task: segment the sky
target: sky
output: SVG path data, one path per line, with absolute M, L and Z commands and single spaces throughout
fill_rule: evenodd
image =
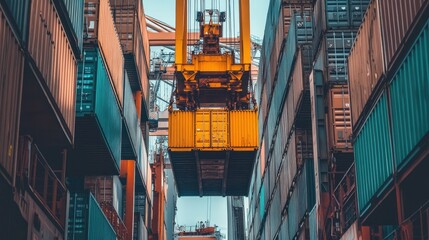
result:
M 227 205 L 225 197 L 182 197 L 178 199 L 176 222 L 177 224 L 182 225 L 195 226 L 196 222 L 209 220 L 212 225 L 216 224 L 221 230 L 222 234 L 227 235 Z M 143 0 L 145 12 L 145 14 L 162 21 L 172 26 L 175 26 L 175 0 Z M 264 32 L 266 18 L 269 0 L 250 0 L 250 16 L 251 35 L 258 37 L 262 40 Z M 222 9 L 228 0 L 216 0 L 220 2 L 221 11 L 226 9 Z M 235 15 L 237 23 L 235 29 L 237 33 L 239 31 L 238 22 L 238 14 Z M 193 3 L 201 0 L 188 0 Z M 209 0 L 207 0 L 206 6 L 209 5 Z

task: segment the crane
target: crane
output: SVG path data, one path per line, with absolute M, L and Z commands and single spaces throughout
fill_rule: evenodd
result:
M 216 8 L 200 9 L 195 16 L 199 29 L 199 48 L 190 49 L 188 45 L 188 11 L 194 11 L 188 5 L 188 0 L 176 0 L 175 55 L 175 90 L 169 106 L 169 143 L 168 150 L 179 196 L 242 196 L 247 195 L 258 145 L 257 106 L 253 96 L 250 78 L 252 59 L 250 31 L 249 0 L 237 0 L 239 4 L 239 17 L 240 33 L 238 38 L 240 62 L 236 61 L 234 51 L 222 51 L 220 46 L 225 32 L 227 17 L 229 13 Z

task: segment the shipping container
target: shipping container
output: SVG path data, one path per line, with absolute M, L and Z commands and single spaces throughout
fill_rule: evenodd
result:
M 20 216 L 13 216 L 13 218 L 18 217 L 24 220 L 20 220 L 19 223 L 14 226 L 10 229 L 6 229 L 5 231 L 10 231 L 14 232 L 11 239 L 17 239 L 18 236 L 17 231 L 23 231 L 25 236 L 31 236 L 31 239 L 53 239 L 64 240 L 65 230 L 64 226 L 59 226 L 46 211 L 45 207 L 40 203 L 36 197 L 27 191 L 25 191 L 15 195 L 16 203 L 26 203 L 24 204 L 15 205 L 14 208 L 19 208 L 20 212 L 19 211 Z M 2 235 L 5 233 L 3 231 Z
M 63 25 L 67 28 L 72 28 L 69 30 L 73 33 L 72 36 L 73 39 L 68 39 L 75 44 L 79 52 L 78 58 L 80 58 L 81 53 L 83 49 L 83 45 L 84 23 L 84 0 L 61 0 L 63 1 L 58 1 L 58 5 L 63 11 L 62 15 L 67 16 L 64 18 Z M 62 10 L 58 10 L 59 12 Z
M 289 229 L 290 239 L 294 239 L 294 236 L 298 236 L 300 231 L 301 221 L 303 221 L 306 214 L 308 208 L 307 203 L 308 199 L 307 190 L 308 186 L 307 185 L 306 171 L 302 171 L 300 175 L 296 178 L 296 183 L 291 196 L 288 208 L 287 217 L 289 224 Z
M 317 240 L 318 233 L 318 229 L 317 214 L 317 207 L 315 206 L 310 210 L 308 218 L 309 226 L 309 240 Z
M 85 0 L 85 22 L 84 26 L 85 30 L 84 37 L 84 42 L 89 43 L 97 43 L 100 47 L 102 54 L 108 70 L 108 73 L 113 84 L 117 98 L 120 103 L 121 109 L 123 105 L 124 63 L 124 59 L 120 42 L 115 26 L 110 5 L 109 0 Z
M 138 128 L 139 123 L 137 113 L 136 105 L 134 101 L 134 96 L 129 83 L 128 79 L 128 75 L 125 71 L 124 92 L 124 98 L 123 121 L 122 142 L 121 159 L 125 159 L 129 160 L 133 159 L 137 159 L 137 155 L 139 148 L 137 140 L 137 133 L 139 130 L 139 126 Z
M 327 159 L 328 157 L 327 131 L 326 129 L 324 93 L 323 78 L 323 72 L 318 70 L 313 70 L 309 77 L 310 87 L 310 91 L 312 122 L 313 153 L 314 159 Z
M 190 149 L 196 148 L 209 150 L 231 148 L 237 150 L 242 148 L 247 149 L 256 149 L 258 145 L 256 127 L 257 121 L 256 116 L 257 112 L 252 110 L 233 111 L 213 110 L 199 110 L 195 112 L 187 111 L 174 111 L 170 113 L 169 120 L 171 126 L 169 129 L 169 148 L 178 150 L 187 148 Z
M 101 208 L 92 194 L 88 192 L 84 193 L 70 193 L 69 213 L 68 230 L 67 235 L 68 239 L 87 240 L 92 239 L 97 239 L 116 240 L 116 234 L 112 226 L 108 221 Z
M 429 65 L 429 22 L 428 20 L 417 37 L 413 45 L 392 79 L 390 85 L 390 97 L 392 120 L 392 134 L 395 158 L 398 169 L 410 159 L 413 151 L 420 142 L 425 141 L 424 138 L 429 133 L 429 101 L 427 97 L 428 89 L 428 81 L 429 77 L 428 73 Z
M 76 60 L 70 46 L 70 42 L 65 33 L 57 12 L 53 4 L 52 0 L 33 0 L 31 4 L 28 47 L 28 51 L 32 59 L 32 63 L 37 67 L 41 78 L 40 81 L 43 81 L 42 86 L 46 86 L 45 92 L 52 96 L 55 101 L 56 105 L 53 109 L 59 109 L 60 113 L 61 123 L 65 122 L 64 130 L 68 140 L 72 143 L 75 130 L 75 113 L 74 104 L 75 104 L 77 65 Z
M 21 98 L 23 79 L 24 57 L 20 49 L 19 44 L 5 18 L 4 12 L 0 11 L 0 39 L 3 39 L 0 43 L 0 48 L 2 52 L 0 60 L 0 76 L 2 76 L 2 86 L 0 89 L 0 108 L 3 112 L 0 116 L 0 173 L 4 174 L 10 185 L 14 185 L 14 181 L 16 166 L 16 161 L 18 146 L 18 139 L 20 119 Z
M 13 21 L 9 20 L 13 30 L 12 31 L 16 33 L 17 33 L 18 41 L 19 42 L 24 46 L 27 41 L 28 31 L 28 25 L 29 5 L 30 1 L 28 0 L 5 0 L 5 8 L 2 8 L 5 12 L 6 8 L 10 15 L 7 14 L 2 17 L 11 16 L 13 19 Z
M 365 15 L 363 23 L 360 28 L 349 57 L 349 65 L 350 88 L 351 94 L 352 116 L 353 123 L 355 126 L 364 108 L 372 93 L 377 87 L 384 73 L 384 70 L 382 54 L 382 45 L 380 27 L 380 20 L 378 6 L 378 0 L 373 0 L 370 5 Z
M 413 40 L 415 36 L 411 35 L 412 29 L 418 26 L 417 22 L 419 18 L 423 19 L 427 18 L 427 11 L 425 11 L 429 4 L 428 0 L 392 0 L 390 1 L 379 1 L 379 10 L 381 17 L 381 29 L 383 38 L 384 52 L 384 61 L 389 70 L 391 69 L 392 65 L 397 57 L 399 52 L 406 49 L 405 42 L 409 39 Z M 400 63 L 401 59 L 397 59 Z
M 41 206 L 43 206 L 43 210 L 52 220 L 54 222 L 65 229 L 66 217 L 67 190 L 64 183 L 58 178 L 57 174 L 48 163 L 61 160 L 63 159 L 46 159 L 33 140 L 29 135 L 20 137 L 18 156 L 17 178 L 19 177 L 21 189 L 29 190 L 33 196 L 37 199 Z
M 356 34 L 356 30 L 332 31 L 332 30 L 325 33 L 326 49 L 326 58 L 328 69 L 328 79 L 329 83 L 347 83 L 349 78 L 348 77 L 348 68 L 347 64 L 348 56 L 352 47 Z
M 77 80 L 76 123 L 76 134 L 75 149 L 71 153 L 72 160 L 69 163 L 69 170 L 74 174 L 86 174 L 95 175 L 118 174 L 121 157 L 121 153 L 122 119 L 120 109 L 116 100 L 114 91 L 109 78 L 104 60 L 100 51 L 96 48 L 85 49 L 83 61 L 79 65 L 79 72 Z
M 122 185 L 119 179 L 119 176 L 85 176 L 84 185 L 84 189 L 90 191 L 95 198 L 98 203 L 102 203 L 106 202 L 113 206 L 117 213 L 121 215 L 123 211 L 122 207 L 123 207 L 122 201 L 123 197 L 122 189 Z
M 141 1 L 115 0 L 111 2 L 116 28 L 120 39 L 125 61 L 125 67 L 129 75 L 131 87 L 133 91 L 142 89 L 143 93 L 144 99 L 148 100 L 149 89 L 148 88 L 149 84 L 147 76 L 149 72 L 148 67 L 147 55 L 149 55 L 148 44 L 148 39 L 146 35 L 145 18 L 143 9 L 143 5 Z
M 329 95 L 328 106 L 329 110 L 328 114 L 329 124 L 329 148 L 330 150 L 343 152 L 352 151 L 351 140 L 352 129 L 351 126 L 351 114 L 349 93 L 348 86 L 344 85 L 338 85 L 332 86 L 329 90 Z
M 368 116 L 364 126 L 362 128 L 356 135 L 354 146 L 357 186 L 357 194 L 359 211 L 361 216 L 365 213 L 372 198 L 377 195 L 382 188 L 386 183 L 393 173 L 393 157 L 391 145 L 391 138 L 389 130 L 387 99 L 387 94 L 383 93 L 377 102 L 374 108 Z
M 359 27 L 362 20 L 363 15 L 370 0 L 325 0 L 326 18 L 327 28 L 329 29 L 348 28 Z

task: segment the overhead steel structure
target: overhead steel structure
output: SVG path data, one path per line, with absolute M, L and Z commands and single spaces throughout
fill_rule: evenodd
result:
M 169 153 L 178 191 L 179 196 L 244 196 L 248 193 L 253 166 L 258 144 L 258 131 L 256 102 L 252 95 L 250 78 L 252 58 L 250 32 L 249 0 L 238 0 L 239 9 L 240 36 L 238 40 L 239 44 L 240 62 L 236 62 L 234 51 L 221 51 L 220 45 L 225 31 L 224 26 L 225 18 L 228 13 L 222 12 L 217 9 L 203 9 L 197 13 L 197 20 L 200 30 L 199 37 L 203 47 L 198 51 L 190 51 L 188 47 L 188 10 L 188 0 L 176 0 L 176 14 L 175 73 L 176 81 L 173 101 L 169 109 Z

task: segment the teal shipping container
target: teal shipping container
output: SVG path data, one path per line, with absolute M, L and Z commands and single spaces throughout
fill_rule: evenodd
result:
M 390 85 L 391 110 L 392 116 L 392 130 L 396 165 L 399 169 L 406 164 L 413 155 L 413 151 L 416 147 L 429 132 L 429 100 L 428 96 L 429 90 L 429 19 L 424 26 L 421 32 L 416 38 L 415 42 L 392 79 Z
M 73 37 L 75 42 L 80 50 L 82 50 L 83 44 L 83 36 L 84 30 L 83 26 L 84 18 L 84 0 L 64 0 L 60 1 L 63 5 L 65 12 L 67 16 L 66 20 L 67 22 L 68 23 L 63 25 L 70 25 L 72 29 L 73 33 Z
M 28 28 L 29 6 L 30 1 L 28 0 L 4 0 L 5 4 L 5 9 L 8 14 L 6 14 L 10 16 L 14 19 L 13 20 L 11 24 L 14 30 L 18 33 L 20 39 L 21 44 L 26 43 L 27 41 Z
M 79 64 L 78 70 L 76 108 L 76 135 L 75 148 L 71 153 L 71 160 L 69 161 L 69 169 L 72 174 L 107 175 L 112 175 L 119 174 L 121 155 L 122 117 L 118 103 L 101 54 L 98 48 L 84 49 L 84 59 Z
M 68 234 L 67 232 L 68 239 L 83 240 L 101 239 L 106 240 L 116 240 L 116 235 L 114 230 L 108 221 L 99 205 L 96 201 L 94 197 L 89 191 L 85 193 L 71 193 L 70 198 L 68 228 Z
M 124 86 L 124 99 L 123 120 L 122 141 L 122 145 L 121 158 L 129 160 L 136 159 L 138 154 L 139 148 L 137 137 L 138 125 L 138 119 L 136 107 L 128 76 L 125 71 Z
M 383 187 L 391 176 L 393 172 L 392 150 L 390 140 L 387 103 L 387 94 L 383 93 L 372 111 L 369 115 L 364 126 L 358 134 L 355 140 L 354 149 L 356 169 L 358 206 L 361 216 L 364 214 L 372 197 L 381 191 Z

